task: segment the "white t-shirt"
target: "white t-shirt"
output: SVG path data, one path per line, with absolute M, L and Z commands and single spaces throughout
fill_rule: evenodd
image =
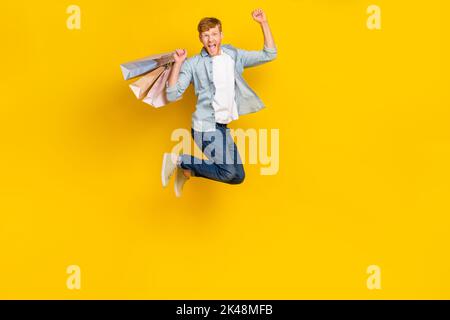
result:
M 215 113 L 216 122 L 227 124 L 234 120 L 238 119 L 239 116 L 235 99 L 235 79 L 234 75 L 235 69 L 234 61 L 228 54 L 224 53 L 221 48 L 220 54 L 212 57 L 213 80 L 216 90 L 213 100 L 213 106 Z

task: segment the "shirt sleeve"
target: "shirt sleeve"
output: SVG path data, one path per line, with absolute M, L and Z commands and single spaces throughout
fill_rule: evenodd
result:
M 168 81 L 166 83 L 166 92 L 167 100 L 171 102 L 175 101 L 180 99 L 185 91 L 187 89 L 193 78 L 192 70 L 187 60 L 182 64 L 180 71 L 178 80 L 173 86 L 169 86 Z
M 251 67 L 266 63 L 273 60 L 277 57 L 277 48 L 269 48 L 264 46 L 263 50 L 251 51 L 241 49 L 237 49 L 239 57 L 241 60 L 244 68 Z

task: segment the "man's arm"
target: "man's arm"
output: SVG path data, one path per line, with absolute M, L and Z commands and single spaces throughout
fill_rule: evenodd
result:
M 174 54 L 174 58 L 175 62 L 173 63 L 171 73 L 168 80 L 166 84 L 166 94 L 168 101 L 175 101 L 181 98 L 184 92 L 189 85 L 192 79 L 192 72 L 186 60 L 187 54 L 186 50 L 181 49 L 177 49 Z
M 237 50 L 240 54 L 244 67 L 250 67 L 262 64 L 271 61 L 275 59 L 277 55 L 277 50 L 265 12 L 261 9 L 257 9 L 252 12 L 252 16 L 254 20 L 260 24 L 263 33 L 264 39 L 264 49 L 259 51 L 250 51 L 239 49 Z
M 252 12 L 252 18 L 260 24 L 263 32 L 264 38 L 264 44 L 265 48 L 276 48 L 269 24 L 265 13 L 262 9 L 257 9 Z

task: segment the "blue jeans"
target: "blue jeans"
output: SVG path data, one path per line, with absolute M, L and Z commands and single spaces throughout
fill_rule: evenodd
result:
M 179 166 L 184 169 L 190 170 L 193 176 L 205 178 L 229 184 L 239 184 L 244 181 L 245 175 L 243 165 L 237 147 L 232 138 L 229 129 L 226 124 L 222 124 L 216 123 L 216 130 L 212 132 L 199 132 L 191 129 L 191 134 L 196 144 L 208 159 L 205 160 L 197 158 L 191 155 L 183 154 L 181 156 Z

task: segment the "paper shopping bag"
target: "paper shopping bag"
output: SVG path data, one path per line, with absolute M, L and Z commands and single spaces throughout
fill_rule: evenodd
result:
M 157 108 L 161 107 L 169 103 L 166 96 L 166 83 L 168 79 L 172 66 L 168 64 L 165 69 L 152 87 L 149 91 L 146 98 L 142 101 L 148 104 Z
M 169 63 L 174 62 L 173 56 L 173 52 L 169 52 L 171 53 L 166 53 L 155 55 L 150 56 L 145 58 L 121 64 L 121 67 L 124 79 L 127 80 L 142 75 L 159 67 Z
M 166 67 L 162 66 L 146 74 L 138 80 L 130 85 L 130 87 L 133 92 L 137 98 L 137 99 L 141 99 L 144 98 L 147 94 L 151 87 L 162 73 Z

